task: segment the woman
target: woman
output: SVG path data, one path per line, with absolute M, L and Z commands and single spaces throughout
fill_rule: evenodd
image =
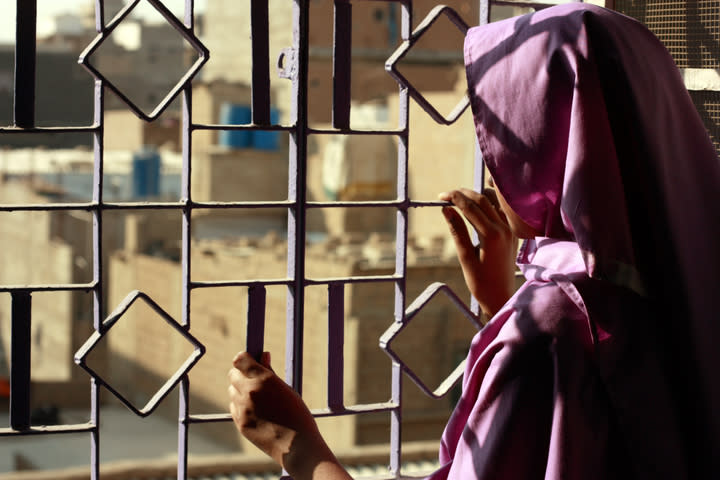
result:
M 465 43 L 465 61 L 471 102 L 479 144 L 500 196 L 461 190 L 440 194 L 468 219 L 480 236 L 482 248 L 475 250 L 457 210 L 447 207 L 442 210 L 453 234 L 468 288 L 493 318 L 473 340 L 463 383 L 463 395 L 444 432 L 440 453 L 441 467 L 430 479 L 720 478 L 720 394 L 719 317 L 713 310 L 720 256 L 715 246 L 720 230 L 717 193 L 720 189 L 720 162 L 670 56 L 652 34 L 634 20 L 595 6 L 573 3 L 469 30 Z M 259 365 L 246 354 L 239 354 L 230 373 L 231 412 L 238 428 L 297 478 L 349 478 L 329 451 L 302 401 L 270 371 L 267 355 Z M 527 282 L 511 296 L 506 258 L 512 246 L 512 233 L 528 239 L 517 258 Z

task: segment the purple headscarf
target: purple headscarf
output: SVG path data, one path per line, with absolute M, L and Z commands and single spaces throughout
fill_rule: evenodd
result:
M 472 109 L 481 150 L 496 185 L 516 213 L 545 236 L 529 243 L 518 259 L 528 281 L 472 342 L 464 382 L 464 394 L 444 434 L 440 460 L 446 465 L 431 478 L 694 478 L 700 474 L 720 477 L 720 319 L 712 294 L 718 292 L 720 220 L 720 162 L 671 57 L 657 39 L 636 20 L 592 5 L 571 3 L 469 30 L 465 43 L 465 61 Z

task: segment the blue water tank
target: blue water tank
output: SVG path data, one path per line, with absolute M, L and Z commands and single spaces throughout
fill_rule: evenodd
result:
M 133 166 L 132 170 L 133 186 L 133 198 L 153 196 L 159 196 L 161 159 L 160 154 L 153 149 L 144 149 L 133 154 Z
M 225 102 L 221 105 L 220 112 L 220 123 L 228 125 L 245 125 L 251 123 L 251 108 L 246 105 L 241 105 Z M 249 148 L 252 144 L 252 132 L 248 130 L 223 130 L 219 132 L 218 141 L 219 144 L 231 148 Z
M 279 148 L 280 134 L 282 132 L 274 131 L 253 131 L 252 142 L 252 146 L 257 149 L 266 150 L 276 150 Z M 276 125 L 279 121 L 279 110 L 275 108 L 271 108 L 270 117 L 271 124 Z

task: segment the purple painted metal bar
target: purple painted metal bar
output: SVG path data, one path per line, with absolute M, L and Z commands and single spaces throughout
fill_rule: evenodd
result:
M 484 163 L 477 138 L 473 135 L 475 143 L 474 179 L 473 183 L 475 191 L 482 191 L 485 184 L 485 170 Z M 479 5 L 479 25 L 484 25 L 490 23 L 490 0 L 480 0 Z M 481 308 L 476 298 L 471 294 L 470 303 L 470 310 L 477 315 L 481 315 Z M 475 244 L 478 242 L 477 232 L 472 228 L 472 237 Z
M 178 430 L 178 455 L 177 480 L 187 480 L 188 474 L 189 433 L 189 423 L 187 419 L 189 415 L 189 406 L 190 384 L 188 376 L 184 376 L 179 383 L 179 398 L 178 407 L 179 411 Z
M 294 131 L 295 127 L 294 126 L 278 125 L 245 125 L 223 124 L 193 124 L 190 130 L 218 130 L 249 131 L 285 131 L 289 132 Z
M 35 292 L 42 291 L 83 291 L 87 292 L 95 288 L 96 282 L 85 284 L 61 284 L 29 285 L 4 285 L 0 286 L 0 292 L 8 292 L 12 293 L 16 292 L 29 291 Z
M 396 236 L 396 259 L 395 276 L 400 277 L 395 284 L 395 299 L 394 314 L 395 322 L 403 322 L 404 318 L 406 289 L 405 280 L 407 269 L 407 252 L 408 220 L 407 209 L 399 208 L 397 213 Z M 400 476 L 402 450 L 401 446 L 402 432 L 402 411 L 400 407 L 402 403 L 402 367 L 393 361 L 391 369 L 391 402 L 399 406 L 391 412 L 390 453 L 390 472 L 396 476 Z M 398 152 L 397 199 L 403 202 L 408 202 L 409 116 L 409 93 L 407 88 L 401 87 L 399 94 L 398 114 L 399 128 L 406 132 L 398 138 Z M 402 3 L 401 10 L 401 38 L 404 42 L 410 40 L 412 21 L 412 3 Z
M 192 85 L 187 83 L 181 93 L 182 127 L 182 163 L 181 186 L 181 202 L 187 203 L 182 209 L 181 241 L 182 299 L 180 324 L 190 330 L 190 321 L 191 299 L 190 293 L 191 281 L 192 204 L 191 200 L 192 144 Z M 190 384 L 189 379 L 186 374 L 181 380 L 179 386 L 178 415 L 178 457 L 177 480 L 186 480 L 188 475 L 189 429 L 188 419 L 190 414 Z M 185 8 L 184 25 L 193 36 L 194 34 L 194 0 L 185 0 Z
M 311 410 L 312 415 L 316 417 L 324 417 L 365 414 L 366 413 L 390 412 L 398 408 L 400 405 L 389 402 L 383 403 L 376 403 L 345 406 L 341 408 L 333 409 L 327 408 Z M 210 423 L 231 422 L 232 418 L 229 413 L 222 413 L 220 414 L 203 414 L 191 415 L 188 420 L 189 423 Z
M 283 279 L 262 279 L 240 280 L 216 281 L 194 281 L 189 284 L 189 289 L 204 288 L 229 287 L 251 286 L 256 284 L 271 285 L 291 285 L 294 280 L 287 278 Z
M 246 327 L 246 351 L 250 353 L 259 362 L 264 346 L 265 316 L 266 298 L 266 290 L 264 286 L 260 285 L 253 285 L 248 288 L 247 326 Z
M 333 412 L 343 408 L 344 397 L 343 393 L 344 381 L 343 375 L 344 361 L 344 283 L 332 283 L 328 285 L 328 380 L 327 390 L 328 398 L 327 402 L 329 409 Z
M 510 1 L 498 0 L 491 0 L 492 5 L 507 6 L 513 6 L 529 8 L 533 8 L 537 10 L 548 8 L 554 5 L 553 3 L 530 1 L 525 2 L 521 1 L 516 2 L 511 0 Z M 569 0 L 576 2 L 582 2 L 582 0 Z
M 26 128 L 10 127 L 0 127 L 0 134 L 21 134 L 44 133 L 55 133 L 53 134 L 62 133 L 93 133 L 97 127 L 89 126 L 68 126 L 66 127 L 30 127 Z
M 479 24 L 482 25 L 488 24 L 490 22 L 490 18 L 491 0 L 479 0 Z
M 30 291 L 12 293 L 11 316 L 11 344 L 10 381 L 10 427 L 15 430 L 25 430 L 30 428 L 30 398 L 31 364 L 31 296 Z
M 93 134 L 93 149 L 94 155 L 92 200 L 100 207 L 92 211 L 92 230 L 93 280 L 95 284 L 93 291 L 93 327 L 96 333 L 101 333 L 104 296 L 102 281 L 103 277 L 102 262 L 102 212 L 104 169 L 104 89 L 102 80 L 95 80 L 94 85 L 94 99 L 93 122 L 97 129 Z M 91 405 L 90 420 L 96 427 L 90 434 L 91 440 L 90 457 L 91 479 L 96 480 L 100 479 L 100 384 L 97 379 L 91 377 L 90 392 L 90 401 Z M 103 1 L 96 0 L 96 28 L 99 33 L 103 28 Z
M 16 0 L 16 36 L 15 59 L 14 96 L 14 124 L 20 128 L 33 127 L 35 122 L 35 93 L 36 71 L 36 36 L 37 0 Z
M 85 423 L 81 424 L 58 425 L 46 426 L 33 426 L 29 429 L 21 431 L 16 430 L 12 428 L 0 428 L 0 437 L 36 435 L 61 434 L 76 433 L 85 433 L 94 431 L 96 428 L 94 424 L 90 423 Z
M 352 6 L 349 0 L 334 0 L 334 28 L 333 51 L 333 99 L 332 124 L 334 128 L 343 129 L 348 129 L 350 125 L 351 76 L 351 53 L 352 47 L 351 43 L 352 31 Z
M 304 295 L 305 259 L 305 239 L 306 227 L 305 208 L 307 184 L 306 171 L 307 154 L 308 62 L 309 0 L 293 0 L 293 46 L 294 56 L 297 66 L 293 69 L 292 86 L 291 122 L 297 126 L 290 136 L 289 155 L 289 174 L 288 199 L 296 204 L 288 211 L 288 277 L 293 279 L 293 284 L 288 288 L 285 380 L 300 394 L 302 387 L 303 355 Z
M 270 87 L 269 64 L 269 31 L 268 0 L 251 0 L 251 29 L 252 51 L 252 123 L 258 125 L 270 125 Z
M 308 133 L 315 135 L 335 135 L 339 134 L 348 135 L 388 135 L 395 136 L 403 134 L 402 130 L 386 129 L 379 130 L 373 129 L 369 129 L 361 130 L 349 128 L 335 128 L 331 129 L 315 128 L 309 128 Z

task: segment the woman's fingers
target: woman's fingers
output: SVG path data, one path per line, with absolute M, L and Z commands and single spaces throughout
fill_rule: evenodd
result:
M 495 227 L 494 223 L 500 220 L 497 213 L 488 200 L 476 192 L 466 189 L 461 189 L 441 194 L 439 198 L 450 202 L 457 207 L 478 233 L 482 237 L 494 234 Z
M 472 202 L 471 206 L 472 210 L 481 221 L 486 220 L 481 224 L 488 226 L 493 232 L 479 232 L 482 233 L 493 233 L 498 225 L 504 227 L 507 223 L 494 190 L 489 188 L 485 189 L 482 193 L 476 192 L 472 190 L 463 188 L 459 191 Z M 477 212 L 481 212 L 482 216 L 477 215 Z
M 468 189 L 461 189 L 440 194 L 438 198 L 452 203 L 460 213 L 450 206 L 443 207 L 443 215 L 448 223 L 455 242 L 456 248 L 467 286 L 485 312 L 491 315 L 498 311 L 512 293 L 514 245 L 514 236 L 505 216 L 499 208 L 499 203 L 494 191 L 489 189 L 482 194 Z M 478 247 L 473 245 L 462 215 L 474 227 L 481 242 Z
M 456 250 L 460 261 L 463 266 L 477 261 L 477 249 L 473 244 L 464 221 L 460 215 L 451 207 L 443 207 L 442 212 L 445 219 L 448 224 L 452 237 L 455 243 Z

